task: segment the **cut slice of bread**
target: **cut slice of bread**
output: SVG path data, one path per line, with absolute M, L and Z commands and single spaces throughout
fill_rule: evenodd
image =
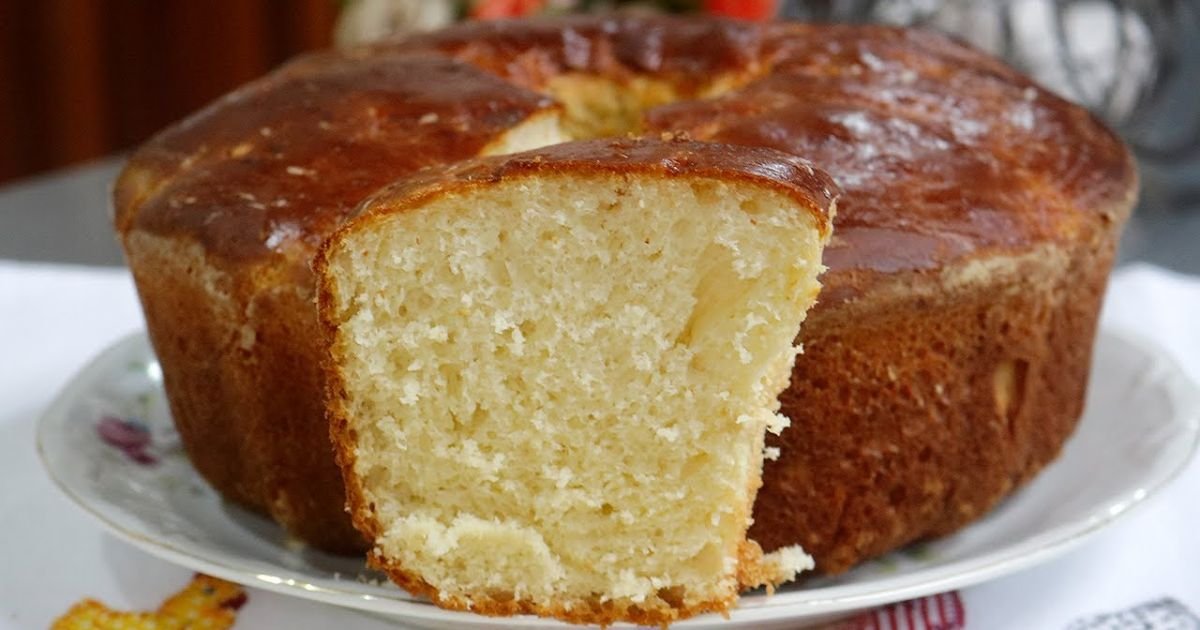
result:
M 784 429 L 776 397 L 787 384 L 800 322 L 818 294 L 821 250 L 829 235 L 834 185 L 803 160 L 770 150 L 679 141 L 624 140 L 570 143 L 509 156 L 476 160 L 451 171 L 401 182 L 375 196 L 325 246 L 318 260 L 320 311 L 329 346 L 328 375 L 332 433 L 356 526 L 373 542 L 372 561 L 400 585 L 447 607 L 489 614 L 535 613 L 580 622 L 665 623 L 705 611 L 726 611 L 743 587 L 787 581 L 811 562 L 797 547 L 766 557 L 746 535 L 764 456 L 764 432 Z

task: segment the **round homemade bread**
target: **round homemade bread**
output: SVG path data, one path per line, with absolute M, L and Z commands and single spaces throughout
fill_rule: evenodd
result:
M 1052 95 L 992 58 L 933 33 L 876 26 L 757 25 L 696 17 L 575 17 L 540 21 L 479 23 L 357 49 L 306 56 L 229 95 L 151 140 L 133 156 L 114 189 L 115 223 L 133 271 L 179 433 L 195 467 L 227 498 L 270 515 L 298 537 L 326 550 L 356 551 L 367 545 L 351 524 L 325 421 L 322 330 L 318 325 L 312 264 L 316 251 L 378 188 L 423 169 L 444 169 L 465 160 L 601 136 L 682 132 L 699 141 L 770 148 L 807 158 L 830 174 L 843 191 L 824 263 L 823 290 L 801 333 L 792 384 L 779 398 L 793 426 L 767 443 L 779 456 L 766 464 L 749 535 L 767 551 L 800 543 L 830 573 L 912 541 L 952 531 L 981 516 L 1055 457 L 1081 414 L 1098 309 L 1121 226 L 1133 203 L 1137 177 L 1126 147 L 1087 112 Z

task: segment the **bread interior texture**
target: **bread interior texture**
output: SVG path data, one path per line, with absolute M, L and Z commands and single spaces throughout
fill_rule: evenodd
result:
M 607 604 L 644 610 L 722 609 L 733 601 L 747 569 L 745 534 L 760 477 L 765 431 L 784 427 L 776 397 L 787 384 L 798 326 L 817 293 L 821 240 L 815 218 L 784 192 L 752 182 L 636 174 L 555 174 L 542 172 L 430 197 L 416 206 L 373 216 L 342 235 L 327 253 L 325 268 L 334 365 L 342 392 L 338 413 L 347 423 L 353 473 L 376 533 L 376 555 L 391 568 L 436 590 L 438 601 L 472 609 L 484 602 L 522 602 L 521 610 L 541 612 Z M 793 549 L 770 561 L 781 580 L 808 566 L 807 556 Z

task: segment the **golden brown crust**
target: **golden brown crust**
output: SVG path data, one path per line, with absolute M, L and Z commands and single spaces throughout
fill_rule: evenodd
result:
M 686 133 L 700 140 L 769 147 L 809 158 L 829 172 L 843 190 L 826 261 L 825 288 L 801 339 L 810 349 L 799 361 L 783 409 L 796 420 L 781 439 L 782 460 L 767 464 L 752 534 L 768 549 L 799 541 L 817 556 L 819 570 L 836 571 L 905 542 L 949 531 L 983 512 L 1053 458 L 1079 414 L 1098 304 L 1120 226 L 1131 208 L 1137 176 L 1126 148 L 1087 112 L 1057 98 L 995 60 L 936 34 L 877 26 L 756 25 L 701 18 L 581 17 L 547 21 L 462 25 L 442 32 L 352 51 L 308 56 L 220 101 L 152 141 L 136 153 L 114 189 L 115 219 L 133 269 L 185 446 L 198 468 L 226 497 L 269 513 L 310 542 L 332 549 L 362 548 L 346 521 L 336 468 L 328 459 L 311 261 L 316 249 L 376 188 L 426 167 L 442 168 L 475 155 L 502 131 L 556 105 L 537 92 L 556 76 L 582 72 L 621 81 L 644 76 L 664 79 L 690 99 L 723 79 L 733 91 L 646 111 L 645 129 Z M 946 283 L 969 269 L 1010 259 L 1044 279 L 1034 288 L 1014 274 L 984 272 L 978 285 Z M 994 411 L 997 378 L 1024 400 L 1010 423 Z M 937 479 L 971 478 L 969 485 L 935 488 Z M 879 441 L 881 459 L 860 446 Z M 846 473 L 845 460 L 871 470 Z M 1014 427 L 1012 436 L 993 429 L 997 422 Z M 1027 260 L 1058 251 L 1038 267 Z

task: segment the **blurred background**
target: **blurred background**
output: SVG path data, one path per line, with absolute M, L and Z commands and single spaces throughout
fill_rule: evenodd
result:
M 128 149 L 161 128 L 238 85 L 264 73 L 297 52 L 329 45 L 340 4 L 333 0 L 0 0 L 0 131 L 0 183 Z
M 36 244 L 16 232 L 44 228 L 12 217 L 21 193 L 32 193 L 30 177 L 99 159 L 100 168 L 80 171 L 74 185 L 90 195 L 115 172 L 120 156 L 161 128 L 304 50 L 367 41 L 399 32 L 435 28 L 461 19 L 490 19 L 535 14 L 604 10 L 702 12 L 755 20 L 777 18 L 828 21 L 870 21 L 920 25 L 949 32 L 1008 60 L 1063 96 L 1091 108 L 1124 136 L 1138 155 L 1143 177 L 1141 220 L 1128 228 L 1126 248 L 1156 262 L 1200 273 L 1200 0 L 671 0 L 623 2 L 612 0 L 0 0 L 0 165 L 0 201 L 11 200 L 0 209 L 0 257 L 37 257 Z M 38 191 L 38 205 L 48 204 L 45 191 Z

